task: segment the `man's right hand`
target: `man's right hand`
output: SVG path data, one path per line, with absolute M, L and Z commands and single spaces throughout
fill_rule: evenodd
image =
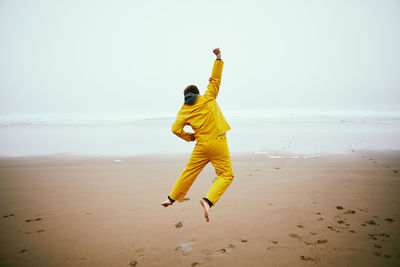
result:
M 221 59 L 221 53 L 220 48 L 215 48 L 213 51 L 213 52 L 217 57 L 217 59 Z
M 191 136 L 191 141 L 195 141 L 195 135 L 193 133 Z

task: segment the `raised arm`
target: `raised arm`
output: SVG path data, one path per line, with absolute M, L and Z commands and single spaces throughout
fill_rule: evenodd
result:
M 221 52 L 219 48 L 215 48 L 212 52 L 216 55 L 216 59 L 214 63 L 211 76 L 209 79 L 209 83 L 207 87 L 208 88 L 205 94 L 204 95 L 205 97 L 216 98 L 218 94 L 221 81 L 221 78 L 223 66 L 224 63 L 221 59 Z
M 171 129 L 174 134 L 188 142 L 196 140 L 193 133 L 185 132 L 183 129 L 187 124 L 181 117 L 178 112 L 178 114 L 176 120 L 172 126 L 172 129 Z

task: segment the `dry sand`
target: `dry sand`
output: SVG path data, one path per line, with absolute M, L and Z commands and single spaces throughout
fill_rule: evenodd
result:
M 207 191 L 215 175 L 211 166 L 207 166 L 189 191 L 186 201 L 164 208 L 159 204 L 164 200 L 187 161 L 189 155 L 173 156 L 111 157 L 82 157 L 65 155 L 36 157 L 0 158 L 0 266 L 309 266 L 400 266 L 400 152 L 355 151 L 344 154 L 322 155 L 316 158 L 298 159 L 270 159 L 263 155 L 233 155 L 235 180 L 216 206 L 211 209 L 211 222 L 205 222 L 199 200 Z

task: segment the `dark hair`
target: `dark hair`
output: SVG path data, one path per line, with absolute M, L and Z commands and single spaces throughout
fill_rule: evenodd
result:
M 185 95 L 190 92 L 194 93 L 195 94 L 199 94 L 199 92 L 198 88 L 194 85 L 190 85 L 186 87 L 184 91 L 184 95 Z

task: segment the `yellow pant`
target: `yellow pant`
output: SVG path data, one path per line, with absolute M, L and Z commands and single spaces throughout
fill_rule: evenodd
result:
M 226 136 L 219 136 L 212 140 L 196 144 L 188 163 L 178 179 L 171 192 L 169 195 L 170 198 L 182 202 L 191 185 L 205 166 L 210 162 L 211 162 L 215 169 L 217 177 L 205 197 L 214 204 L 215 204 L 231 183 L 233 180 L 234 176 L 231 163 L 231 160 L 227 143 Z

